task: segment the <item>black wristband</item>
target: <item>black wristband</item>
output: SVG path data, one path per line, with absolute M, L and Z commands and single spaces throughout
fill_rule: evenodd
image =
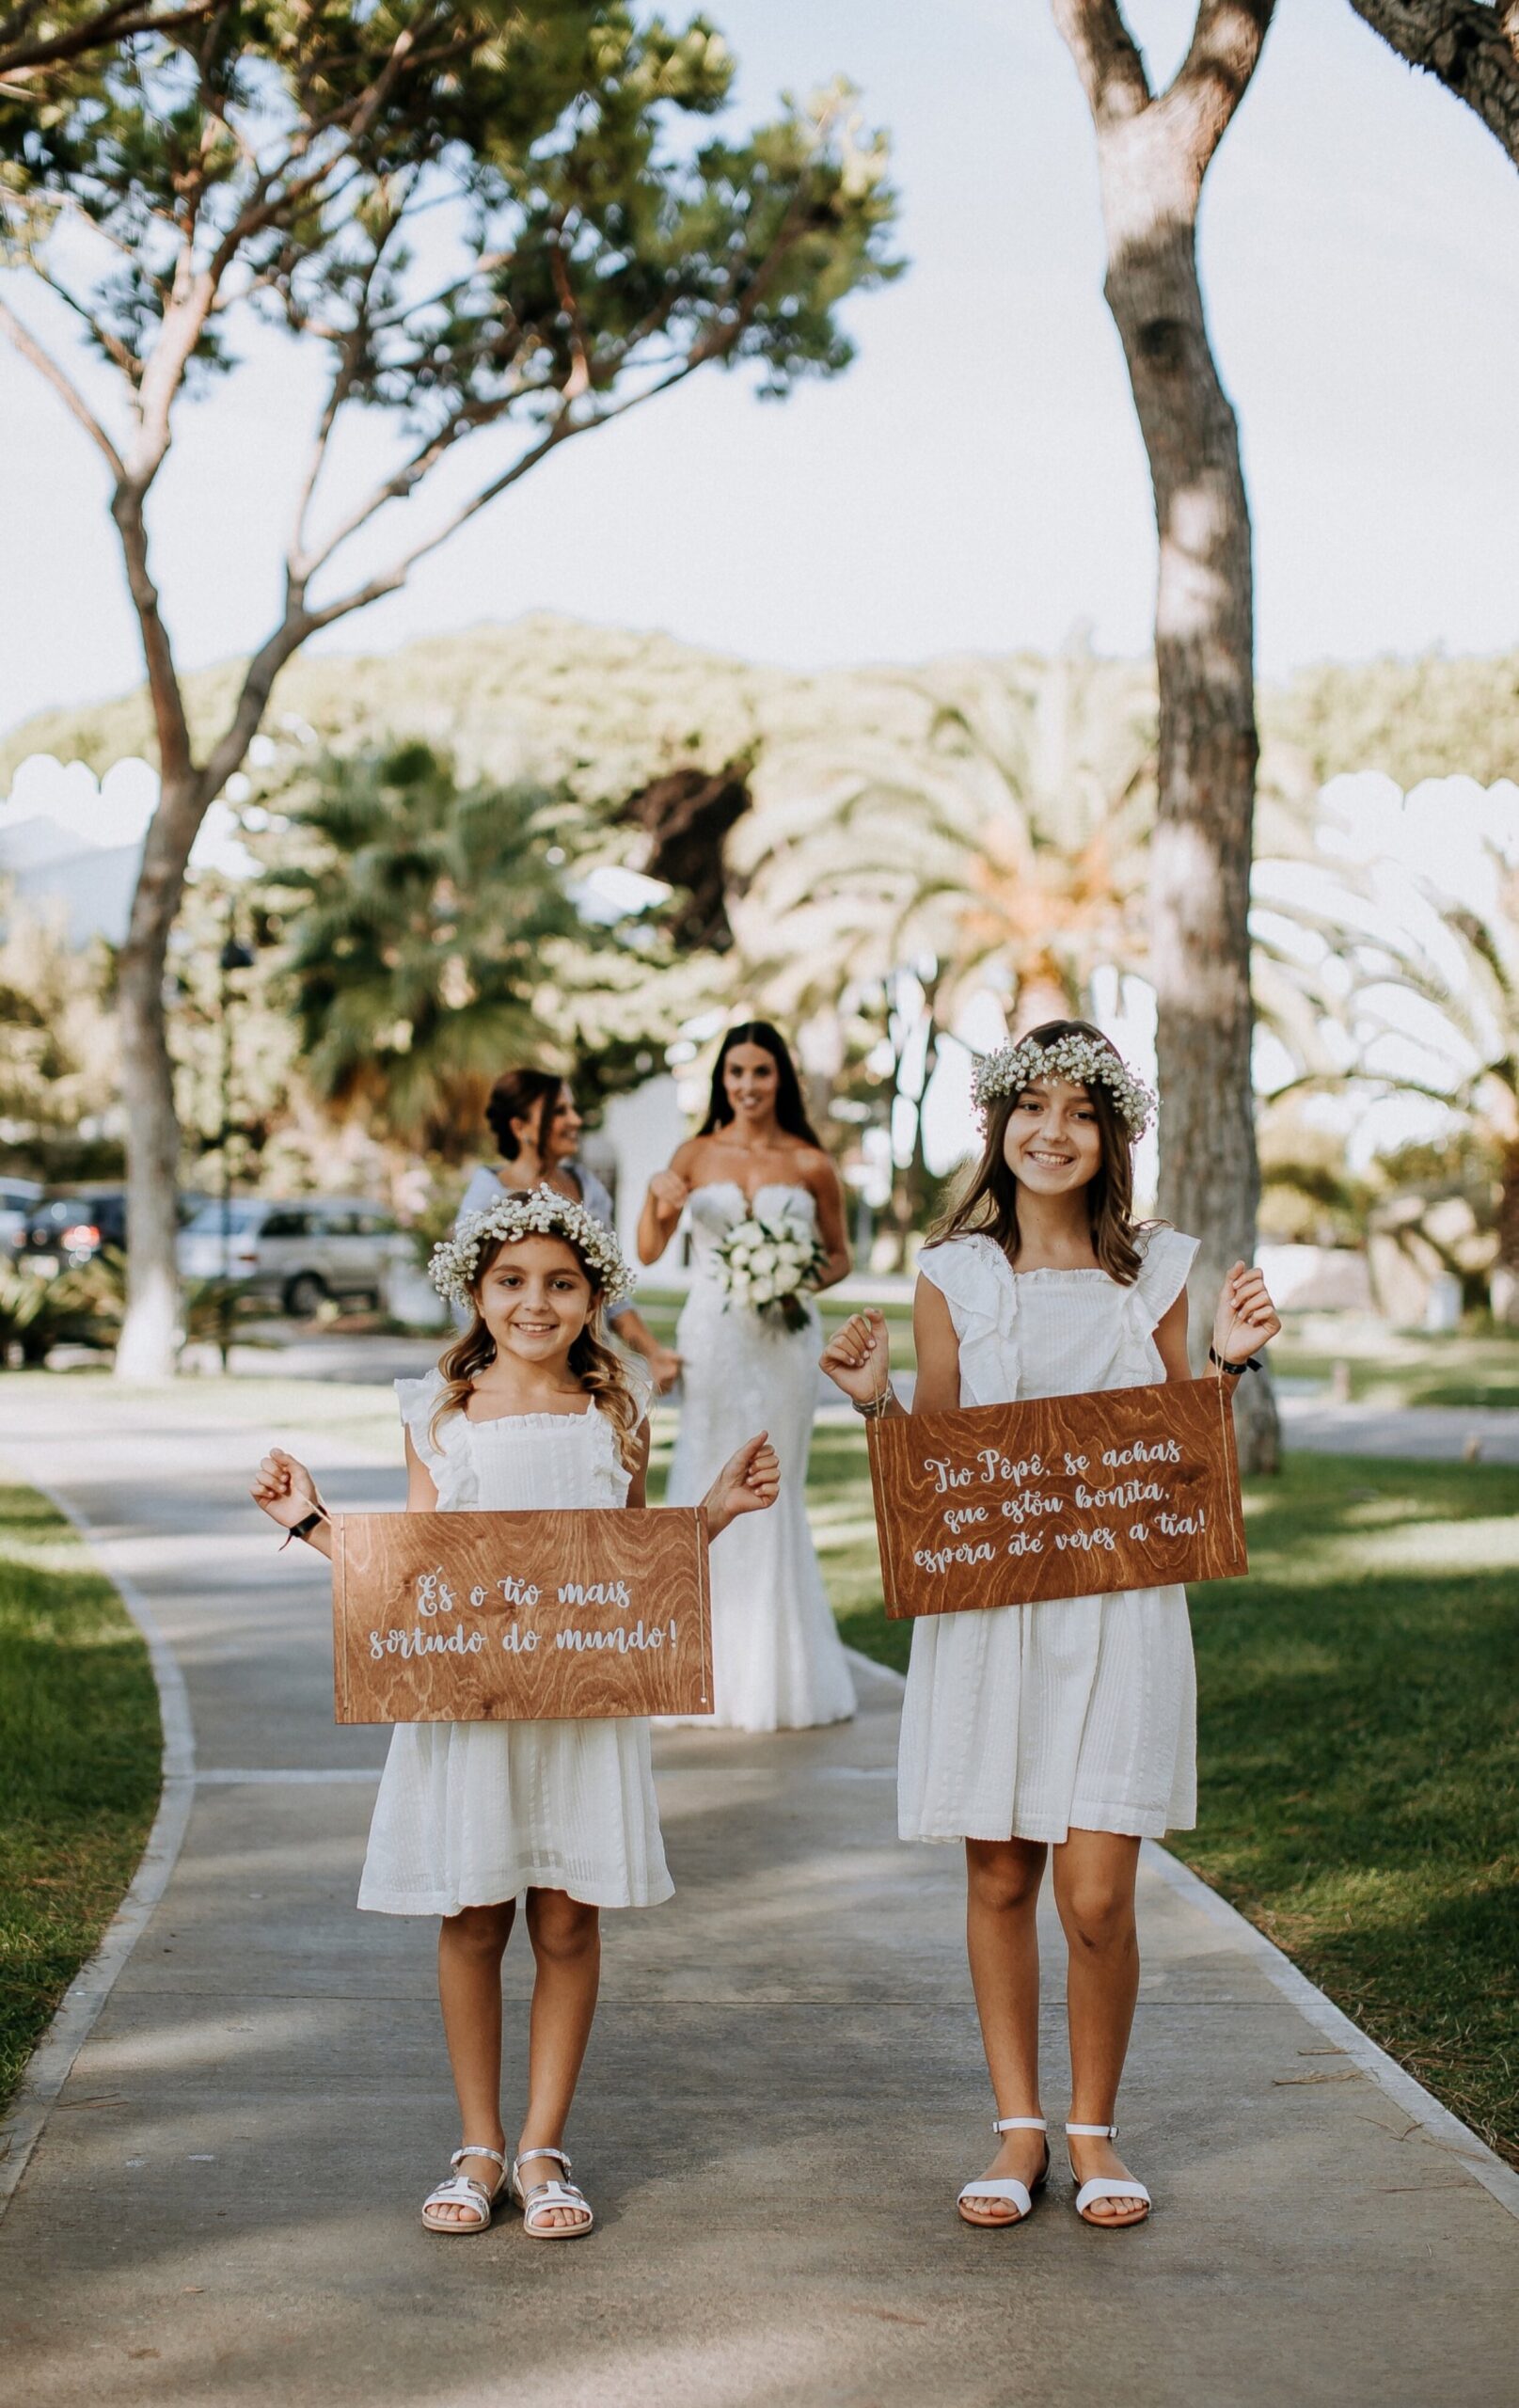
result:
M 305 1540 L 324 1517 L 319 1511 L 314 1511 L 288 1529 L 286 1544 L 291 1540 Z
M 1239 1377 L 1246 1370 L 1258 1370 L 1262 1368 L 1259 1358 L 1249 1357 L 1240 1362 L 1231 1362 L 1218 1355 L 1210 1344 L 1207 1359 L 1227 1377 Z

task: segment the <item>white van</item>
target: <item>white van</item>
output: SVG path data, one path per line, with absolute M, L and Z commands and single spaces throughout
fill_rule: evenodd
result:
M 324 1301 L 362 1296 L 383 1305 L 390 1269 L 410 1252 L 392 1213 L 369 1200 L 343 1196 L 292 1199 L 235 1197 L 204 1203 L 179 1237 L 178 1259 L 181 1276 L 188 1280 L 229 1278 L 245 1284 L 249 1294 L 265 1294 L 299 1319 L 314 1317 Z

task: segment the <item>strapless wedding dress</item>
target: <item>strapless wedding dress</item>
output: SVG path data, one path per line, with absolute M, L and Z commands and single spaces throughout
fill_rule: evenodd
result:
M 793 1219 L 813 1238 L 816 1209 L 809 1190 L 790 1184 L 763 1185 L 751 1202 L 736 1182 L 720 1180 L 694 1188 L 688 1203 L 694 1254 L 692 1282 L 675 1338 L 683 1360 L 681 1417 L 668 1492 L 671 1504 L 698 1503 L 725 1460 L 749 1437 L 767 1430 L 781 1462 L 782 1492 L 770 1511 L 741 1516 L 714 1543 L 711 1559 L 715 1722 L 751 1731 L 810 1727 L 847 1719 L 856 1711 L 853 1685 L 813 1545 L 805 1510 L 805 1486 L 821 1339 L 817 1307 L 808 1302 L 806 1327 L 794 1333 L 727 1299 L 716 1272 L 716 1249 L 728 1231 L 752 1210 Z

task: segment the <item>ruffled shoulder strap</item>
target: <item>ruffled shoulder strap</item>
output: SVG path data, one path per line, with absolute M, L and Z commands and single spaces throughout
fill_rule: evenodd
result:
M 1138 1234 L 1143 1259 L 1135 1285 L 1144 1302 L 1150 1327 L 1156 1325 L 1183 1290 L 1201 1242 L 1163 1224 Z
M 435 1474 L 446 1460 L 443 1448 L 431 1436 L 430 1424 L 446 1384 L 440 1370 L 435 1369 L 421 1377 L 401 1378 L 394 1381 L 402 1419 L 420 1461 Z
M 920 1251 L 917 1271 L 945 1296 L 957 1335 L 962 1338 L 999 1321 L 1010 1300 L 1016 1307 L 1016 1286 L 1002 1252 L 991 1238 L 980 1233 L 969 1233 L 941 1241 Z

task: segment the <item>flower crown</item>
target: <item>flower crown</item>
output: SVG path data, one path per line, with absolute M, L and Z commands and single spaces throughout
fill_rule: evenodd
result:
M 1088 1087 L 1099 1081 L 1108 1088 L 1131 1142 L 1144 1134 L 1156 1109 L 1157 1098 L 1128 1068 L 1106 1039 L 1068 1033 L 1045 1044 L 1033 1035 L 975 1059 L 973 1076 L 973 1099 L 981 1113 L 995 1100 L 1016 1095 L 1041 1078 L 1057 1077 Z
M 605 1227 L 582 1206 L 543 1184 L 525 1194 L 507 1196 L 463 1218 L 453 1235 L 434 1246 L 428 1273 L 439 1295 L 451 1303 L 463 1303 L 469 1292 L 481 1249 L 492 1240 L 518 1241 L 530 1236 L 561 1236 L 578 1250 L 599 1281 L 604 1302 L 615 1306 L 631 1291 L 635 1277 Z

